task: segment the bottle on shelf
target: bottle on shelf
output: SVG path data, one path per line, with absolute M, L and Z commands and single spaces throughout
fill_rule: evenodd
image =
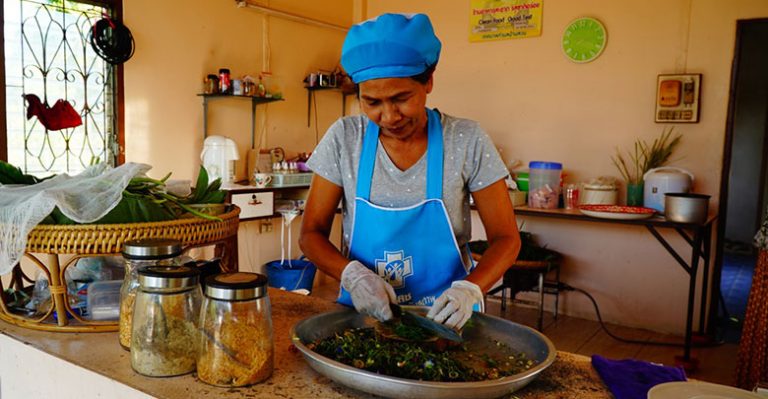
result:
M 231 94 L 232 90 L 232 86 L 230 74 L 230 70 L 227 68 L 220 68 L 219 71 L 219 92 L 222 94 Z
M 267 93 L 266 88 L 263 81 L 263 77 L 261 74 L 259 77 L 259 81 L 257 87 L 257 93 L 258 97 L 265 97 Z

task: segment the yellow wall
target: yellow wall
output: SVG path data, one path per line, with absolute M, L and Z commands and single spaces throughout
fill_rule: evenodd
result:
M 696 124 L 676 124 L 674 129 L 685 136 L 673 165 L 689 169 L 696 175 L 695 191 L 714 195 L 710 206 L 716 210 L 720 180 L 730 74 L 737 19 L 768 17 L 768 1 L 741 0 L 725 3 L 705 0 L 652 0 L 644 2 L 585 0 L 544 0 L 543 32 L 541 37 L 480 43 L 468 42 L 468 0 L 419 1 L 397 0 L 368 0 L 367 7 L 368 18 L 384 12 L 423 12 L 429 15 L 444 46 L 429 104 L 448 113 L 475 119 L 489 132 L 506 160 L 542 160 L 562 162 L 572 181 L 576 182 L 603 175 L 619 176 L 610 159 L 616 147 L 628 149 L 636 138 L 655 139 L 664 126 L 653 122 L 656 75 L 664 73 L 703 73 L 701 120 Z M 604 318 L 626 324 L 680 333 L 684 320 L 688 276 L 644 228 L 620 227 L 599 223 L 580 223 L 518 217 L 525 229 L 535 233 L 543 243 L 567 256 L 562 280 L 591 292 L 599 301 Z M 562 31 L 568 22 L 583 15 L 599 18 L 608 30 L 608 44 L 602 56 L 590 64 L 575 64 L 565 58 L 560 47 Z M 580 294 L 567 294 L 565 312 L 594 318 L 592 307 Z M 685 243 L 666 232 L 678 249 L 685 254 Z M 475 235 L 482 234 L 482 228 L 476 223 Z
M 616 147 L 628 148 L 636 138 L 656 138 L 663 126 L 653 122 L 656 75 L 663 73 L 703 73 L 701 122 L 674 127 L 685 136 L 675 165 L 689 169 L 697 176 L 696 191 L 714 195 L 711 207 L 716 208 L 722 158 L 727 101 L 736 19 L 768 17 L 768 2 L 761 0 L 735 0 L 727 3 L 705 0 L 650 0 L 642 3 L 590 0 L 545 0 L 543 34 L 536 38 L 477 43 L 467 42 L 469 1 L 465 0 L 344 0 L 305 2 L 271 1 L 270 6 L 344 25 L 388 11 L 429 13 L 444 47 L 429 104 L 451 114 L 479 120 L 507 159 L 562 161 L 574 182 L 602 175 L 618 175 L 609 159 Z M 201 77 L 222 67 L 230 67 L 236 75 L 259 72 L 264 64 L 262 15 L 252 10 L 237 9 L 231 1 L 125 1 L 125 21 L 136 37 L 137 53 L 126 65 L 126 159 L 151 163 L 157 176 L 171 170 L 178 178 L 191 178 L 196 173 L 202 141 L 201 90 Z M 572 285 L 586 289 L 596 297 L 607 320 L 678 333 L 682 327 L 687 286 L 687 276 L 644 229 L 594 223 L 579 223 L 519 218 L 543 242 L 567 255 L 563 279 Z M 279 145 L 296 152 L 314 148 L 316 131 L 306 126 L 306 94 L 300 82 L 309 71 L 336 66 L 344 33 L 269 18 L 269 45 L 272 71 L 282 78 L 286 101 L 267 106 L 265 146 Z M 562 30 L 571 19 L 586 15 L 597 17 L 606 25 L 609 35 L 607 49 L 597 61 L 579 66 L 566 60 L 559 47 Z M 212 107 L 210 133 L 229 135 L 239 143 L 242 154 L 250 144 L 248 103 L 222 99 Z M 247 269 L 279 256 L 279 234 L 258 235 L 256 223 L 246 223 L 241 229 L 241 261 Z M 340 100 L 337 93 L 319 93 L 319 136 L 340 113 Z M 593 317 L 592 305 L 576 294 L 567 294 L 563 309 L 571 314 Z M 676 247 L 685 250 L 683 243 L 670 236 Z M 475 235 L 483 235 L 478 224 Z M 244 161 L 239 172 L 244 177 Z
M 315 128 L 307 126 L 307 95 L 302 82 L 307 73 L 321 69 L 332 69 L 337 65 L 345 32 L 268 17 L 252 9 L 236 7 L 235 1 L 181 0 L 152 1 L 148 0 L 132 0 L 124 3 L 126 24 L 132 30 L 136 43 L 136 54 L 125 66 L 126 118 L 126 160 L 150 163 L 159 176 L 171 170 L 176 178 L 193 178 L 197 172 L 203 137 L 202 100 L 196 95 L 202 91 L 202 81 L 207 73 L 217 73 L 220 67 L 230 68 L 233 78 L 247 74 L 258 76 L 268 58 L 273 73 L 281 83 L 286 101 L 259 106 L 257 110 L 257 126 L 264 124 L 264 146 L 281 146 L 294 151 L 311 151 L 315 144 Z M 242 159 L 238 164 L 238 177 L 245 178 L 245 154 L 251 143 L 250 102 L 241 98 L 211 101 L 209 109 L 209 133 L 229 136 L 238 143 Z M 305 15 L 339 25 L 350 26 L 352 19 L 352 0 L 338 0 L 318 2 L 273 1 L 257 3 L 295 14 Z M 340 97 L 337 93 L 320 93 L 318 103 L 320 132 L 342 113 Z
M 257 121 L 264 131 L 263 147 L 280 146 L 292 152 L 311 151 L 316 143 L 315 122 L 307 128 L 307 94 L 301 82 L 308 73 L 320 69 L 333 69 L 338 62 L 345 32 L 269 17 L 249 8 L 237 8 L 233 0 L 133 0 L 124 2 L 125 23 L 132 30 L 136 43 L 136 54 L 125 64 L 126 160 L 154 165 L 150 175 L 159 177 L 173 171 L 173 178 L 188 179 L 195 178 L 199 167 L 203 138 L 202 100 L 196 94 L 201 93 L 203 76 L 224 67 L 231 68 L 233 78 L 248 74 L 257 76 L 268 60 L 272 71 L 280 81 L 286 101 L 258 106 Z M 246 152 L 251 145 L 250 102 L 243 99 L 222 99 L 209 103 L 209 133 L 229 136 L 238 143 L 240 152 L 237 174 L 241 179 L 246 177 Z M 259 222 L 242 222 L 239 233 L 240 264 L 241 270 L 259 270 L 265 262 L 280 258 L 280 221 L 275 219 L 272 233 L 260 234 Z M 347 27 L 352 23 L 352 0 L 331 0 L 320 2 L 299 2 L 288 0 L 255 1 L 254 3 Z M 341 96 L 334 92 L 320 92 L 317 96 L 319 135 L 341 114 Z M 299 256 L 296 241 L 299 220 L 293 222 L 293 256 Z

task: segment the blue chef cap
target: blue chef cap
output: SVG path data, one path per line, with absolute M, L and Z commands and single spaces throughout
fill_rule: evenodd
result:
M 441 43 L 435 34 L 429 18 L 423 14 L 382 14 L 376 18 L 351 26 L 342 48 L 341 65 L 356 84 L 368 80 L 382 78 L 409 77 L 420 74 L 438 61 L 441 48 Z

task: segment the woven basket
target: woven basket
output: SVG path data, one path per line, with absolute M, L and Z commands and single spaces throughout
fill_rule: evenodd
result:
M 214 245 L 223 247 L 226 254 L 222 264 L 225 270 L 236 271 L 237 242 L 240 208 L 233 205 L 231 210 L 219 216 L 220 221 L 197 218 L 189 218 L 160 222 L 116 224 L 68 225 L 38 225 L 29 234 L 24 257 L 30 260 L 47 275 L 53 304 L 46 314 L 34 319 L 11 313 L 4 301 L 0 300 L 0 320 L 28 328 L 49 331 L 74 332 L 88 332 L 117 331 L 118 321 L 90 321 L 75 315 L 69 304 L 64 275 L 66 268 L 75 264 L 78 259 L 85 256 L 119 255 L 126 241 L 148 238 L 171 238 L 180 240 L 184 248 Z M 60 317 L 57 323 L 50 322 L 51 316 L 55 309 L 60 316 L 68 312 L 77 323 L 70 324 L 66 317 Z M 62 254 L 76 255 L 61 267 L 57 257 Z M 33 254 L 49 254 L 43 262 Z
M 76 254 L 84 255 L 109 254 L 120 254 L 124 241 L 147 238 L 171 238 L 181 240 L 183 247 L 201 245 L 218 241 L 237 234 L 239 219 L 240 208 L 234 205 L 232 210 L 219 216 L 222 221 L 213 221 L 200 218 L 189 218 L 160 222 L 120 224 L 70 225 L 39 225 L 32 230 L 28 236 L 26 252 L 33 253 Z

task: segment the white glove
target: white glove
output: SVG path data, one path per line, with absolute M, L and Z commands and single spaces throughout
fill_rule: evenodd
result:
M 350 293 L 354 307 L 357 311 L 371 316 L 380 321 L 386 321 L 392 319 L 393 315 L 389 305 L 391 302 L 396 303 L 396 295 L 392 286 L 388 284 L 385 280 L 358 261 L 351 261 L 344 269 L 341 275 L 341 286 Z
M 459 280 L 452 283 L 451 287 L 444 291 L 436 300 L 426 316 L 453 329 L 460 329 L 471 318 L 473 311 L 473 307 L 476 303 L 483 304 L 484 296 L 479 286 L 471 282 L 464 280 Z

